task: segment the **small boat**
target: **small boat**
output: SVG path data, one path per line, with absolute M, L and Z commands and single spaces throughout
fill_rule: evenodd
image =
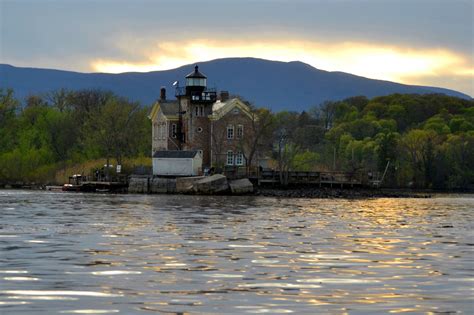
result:
M 65 184 L 62 187 L 62 191 L 72 191 L 77 192 L 81 191 L 81 185 Z

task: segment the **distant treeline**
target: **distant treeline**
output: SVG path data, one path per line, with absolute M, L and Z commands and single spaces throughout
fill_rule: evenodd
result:
M 474 101 L 441 95 L 410 95 L 394 94 L 370 99 L 359 96 L 336 102 L 326 102 L 301 113 L 288 111 L 273 113 L 263 109 L 255 109 L 254 134 L 259 136 L 253 143 L 242 143 L 247 160 L 264 157 L 271 157 L 274 167 L 281 170 L 283 184 L 286 172 L 294 170 L 331 170 L 380 174 L 387 170 L 383 186 L 449 189 L 465 189 L 474 186 Z M 11 90 L 0 90 L 0 182 L 38 182 L 45 183 L 54 181 L 57 172 L 71 165 L 101 160 L 102 165 L 107 160 L 126 165 L 125 159 L 151 160 L 151 124 L 147 116 L 149 109 L 107 92 L 95 90 L 72 91 L 60 90 L 44 95 L 34 95 L 27 98 L 22 105 Z

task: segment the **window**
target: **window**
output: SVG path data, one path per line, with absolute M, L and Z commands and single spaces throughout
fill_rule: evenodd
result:
M 237 139 L 242 139 L 243 137 L 243 125 L 237 125 L 237 129 L 236 133 L 237 133 L 236 135 Z
M 199 127 L 195 130 L 199 133 L 202 133 L 203 129 L 202 127 Z
M 234 126 L 232 125 L 228 125 L 227 128 L 227 139 L 233 139 L 234 137 Z
M 176 138 L 177 136 L 177 126 L 176 124 L 172 124 L 172 128 L 171 133 L 172 138 Z
M 160 139 L 159 138 L 158 125 L 159 124 L 155 123 L 153 125 L 153 138 L 156 140 Z
M 234 108 L 232 112 L 234 113 L 232 114 L 236 114 L 234 115 L 239 114 L 239 112 L 240 112 L 238 108 Z
M 197 150 L 199 155 L 202 157 L 203 157 L 203 150 L 197 149 L 199 150 Z
M 201 116 L 202 118 L 204 115 L 204 106 L 200 105 L 202 106 L 195 106 L 195 116 L 197 117 Z
M 204 78 L 187 78 L 186 81 L 186 86 L 206 86 L 207 80 Z
M 236 159 L 235 164 L 240 166 L 244 164 L 243 162 L 244 160 L 242 152 L 238 152 L 236 156 Z
M 161 123 L 159 128 L 160 130 L 160 132 L 159 139 L 163 139 L 163 126 Z
M 233 151 L 227 151 L 226 161 L 226 165 L 233 165 L 234 163 L 234 158 Z

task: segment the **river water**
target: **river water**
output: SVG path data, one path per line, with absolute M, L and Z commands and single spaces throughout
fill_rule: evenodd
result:
M 337 200 L 269 198 L 257 197 L 205 197 L 170 195 L 112 195 L 0 190 L 0 314 L 288 314 L 373 314 L 396 313 L 419 314 L 474 314 L 474 196 L 440 196 L 430 199 L 403 199 Z

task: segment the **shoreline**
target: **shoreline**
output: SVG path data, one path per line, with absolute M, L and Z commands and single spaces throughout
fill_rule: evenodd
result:
M 242 194 L 234 194 L 227 192 L 216 194 L 207 194 L 210 196 L 250 196 L 265 197 L 288 198 L 330 199 L 360 199 L 383 198 L 431 198 L 435 195 L 454 194 L 465 195 L 474 194 L 474 191 L 440 190 L 415 189 L 393 188 L 347 188 L 313 187 L 261 187 L 255 187 L 254 192 Z M 44 186 L 37 185 L 33 186 L 13 187 L 6 185 L 1 185 L 0 190 L 18 190 L 47 191 Z M 205 196 L 206 194 L 188 193 L 140 193 L 118 192 L 106 192 L 113 194 L 129 194 L 168 195 L 188 195 Z M 73 192 L 63 192 L 66 193 L 75 193 Z M 99 194 L 104 192 L 95 192 Z
M 255 192 L 256 196 L 272 197 L 295 198 L 333 199 L 359 199 L 382 198 L 432 198 L 433 194 L 444 193 L 448 194 L 456 192 L 450 191 L 429 191 L 405 189 L 361 188 L 346 188 L 348 189 L 322 187 L 312 188 L 313 187 L 296 188 L 292 187 L 287 189 L 281 188 L 257 188 Z

